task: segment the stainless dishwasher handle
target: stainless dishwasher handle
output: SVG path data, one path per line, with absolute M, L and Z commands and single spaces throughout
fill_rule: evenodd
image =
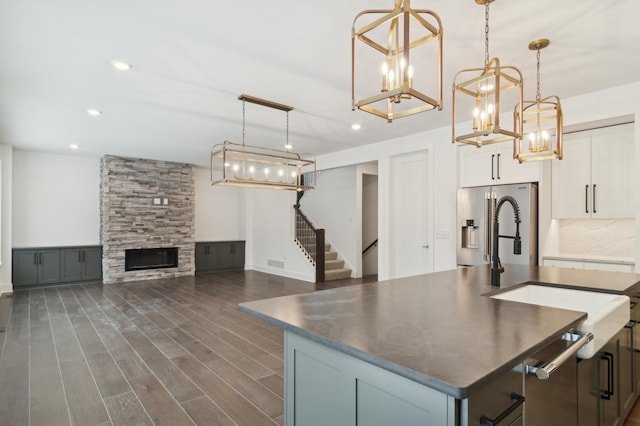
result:
M 571 357 L 583 346 L 591 341 L 594 337 L 591 332 L 588 332 L 581 336 L 576 340 L 565 350 L 552 360 L 545 363 L 542 366 L 535 368 L 535 373 L 538 378 L 542 380 L 548 379 L 565 361 Z

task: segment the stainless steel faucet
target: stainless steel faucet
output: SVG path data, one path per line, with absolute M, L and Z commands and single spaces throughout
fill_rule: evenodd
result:
M 499 238 L 505 238 L 514 239 L 513 253 L 516 255 L 520 255 L 522 251 L 521 246 L 521 240 L 519 232 L 520 216 L 520 209 L 515 199 L 510 196 L 504 196 L 499 199 L 496 205 L 493 220 L 494 220 L 493 227 L 492 264 L 491 269 L 491 286 L 500 286 L 500 275 L 504 270 L 499 257 Z M 515 236 L 499 235 L 499 215 L 502 205 L 507 201 L 512 207 L 514 211 L 516 228 Z

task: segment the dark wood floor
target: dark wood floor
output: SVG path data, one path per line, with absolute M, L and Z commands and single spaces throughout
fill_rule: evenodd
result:
M 283 424 L 283 334 L 281 330 L 237 310 L 237 303 L 358 283 L 363 280 L 344 280 L 320 286 L 313 284 L 252 271 L 222 273 L 175 279 L 144 281 L 113 285 L 88 285 L 16 291 L 12 298 L 2 297 L 0 303 L 0 425 L 189 425 L 262 425 Z

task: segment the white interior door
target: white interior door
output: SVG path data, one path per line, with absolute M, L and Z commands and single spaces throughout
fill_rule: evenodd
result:
M 429 207 L 428 152 L 421 151 L 394 157 L 392 165 L 393 169 L 392 176 L 392 214 L 391 269 L 393 277 L 399 277 L 417 275 L 433 271 L 433 262 L 431 234 L 431 218 Z

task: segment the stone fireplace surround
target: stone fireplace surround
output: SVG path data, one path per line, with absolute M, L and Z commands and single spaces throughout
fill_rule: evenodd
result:
M 195 250 L 194 231 L 195 209 L 195 191 L 193 167 L 188 164 L 110 156 L 104 156 L 101 161 L 100 204 L 100 235 L 103 248 L 103 283 L 114 283 L 127 281 L 195 275 Z M 167 248 L 178 247 L 178 267 L 171 268 L 125 271 L 125 249 Z

